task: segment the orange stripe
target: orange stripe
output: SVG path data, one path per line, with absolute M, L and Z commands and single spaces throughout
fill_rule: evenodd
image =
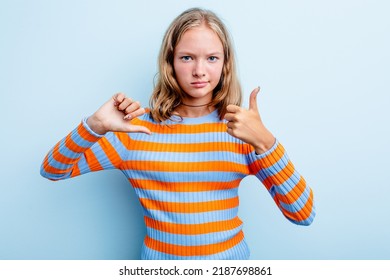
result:
M 65 174 L 71 171 L 72 169 L 72 167 L 65 169 L 59 169 L 54 167 L 50 165 L 48 161 L 48 157 L 45 157 L 44 164 L 43 162 L 43 167 L 45 171 L 45 172 L 55 174 Z
M 161 134 L 194 134 L 198 133 L 221 132 L 226 132 L 226 123 L 210 123 L 186 125 L 181 123 L 173 124 L 165 125 L 167 124 L 155 124 L 148 121 L 144 121 L 137 118 L 131 121 L 131 124 L 144 126 L 148 128 L 153 132 Z
M 63 155 L 59 152 L 59 150 L 60 142 L 59 142 L 54 146 L 52 155 L 55 160 L 64 164 L 69 164 L 75 161 L 75 159 L 70 158 Z
M 170 183 L 160 181 L 152 180 L 133 179 L 129 179 L 130 184 L 135 188 L 145 189 L 146 190 L 159 190 L 175 192 L 184 192 L 209 191 L 230 189 L 238 187 L 242 179 L 239 179 L 227 182 L 168 182 Z
M 103 168 L 99 162 L 97 158 L 94 153 L 93 153 L 91 149 L 87 149 L 84 154 L 85 158 L 90 170 L 92 171 L 96 171 L 104 169 Z
M 166 222 L 157 221 L 146 216 L 144 218 L 146 226 L 150 228 L 169 233 L 176 234 L 190 235 L 205 234 L 216 232 L 226 231 L 234 229 L 242 225 L 242 221 L 237 217 L 230 220 L 224 221 L 212 222 L 200 224 L 178 224 Z
M 313 197 L 313 193 L 311 189 L 309 198 L 307 202 L 301 210 L 297 212 L 291 212 L 284 209 L 282 211 L 286 217 L 296 221 L 302 221 L 307 219 L 311 215 L 313 207 L 314 202 Z
M 254 162 L 250 165 L 250 169 L 253 170 L 257 170 L 256 166 L 260 164 L 262 168 L 267 168 L 273 165 L 279 161 L 283 156 L 285 154 L 285 150 L 283 146 L 280 144 L 279 143 L 275 150 L 263 158 L 260 159 Z
M 72 169 L 73 168 L 64 169 L 66 170 L 58 169 L 49 165 L 45 165 L 44 168 L 45 172 L 53 174 L 64 174 L 69 173 Z
M 132 170 L 146 170 L 150 171 L 171 172 L 190 172 L 213 171 L 238 172 L 245 174 L 249 174 L 249 171 L 247 165 L 224 161 L 193 162 L 181 162 L 159 161 L 124 161 L 124 169 L 127 167 Z
M 224 210 L 233 208 L 238 207 L 239 203 L 238 197 L 228 199 L 203 202 L 189 202 L 185 203 L 179 202 L 166 202 L 155 200 L 148 199 L 144 198 L 140 198 L 141 205 L 149 210 L 158 210 L 167 212 L 182 213 L 197 213 L 213 211 Z
M 98 143 L 99 143 L 102 149 L 110 161 L 113 166 L 118 167 L 122 160 L 115 148 L 112 145 L 106 138 L 101 138 Z
M 75 177 L 80 175 L 81 173 L 79 168 L 78 165 L 75 165 L 73 170 L 71 174 L 71 177 Z
M 301 176 L 299 181 L 288 193 L 284 195 L 277 193 L 276 193 L 275 197 L 277 200 L 282 202 L 286 204 L 291 204 L 298 200 L 301 195 L 302 195 L 306 188 L 306 183 L 303 177 Z
M 219 243 L 206 245 L 194 246 L 189 246 L 175 245 L 162 242 L 153 239 L 148 236 L 145 238 L 145 242 L 146 246 L 154 250 L 164 253 L 173 255 L 184 256 L 195 256 L 216 254 L 227 250 L 233 247 L 239 243 L 244 239 L 244 235 L 241 230 L 237 235 L 230 239 L 226 241 Z
M 92 143 L 98 141 L 100 138 L 93 135 L 81 124 L 77 127 L 77 131 L 80 136 L 81 137 L 85 140 Z
M 80 153 L 84 152 L 87 148 L 82 147 L 76 144 L 71 138 L 71 134 L 68 134 L 66 137 L 65 142 L 65 146 L 70 150 L 76 153 Z
M 249 149 L 248 148 L 248 144 L 244 144 L 225 142 L 218 142 L 196 143 L 165 143 L 142 141 L 134 141 L 131 144 L 131 150 L 148 151 L 153 151 L 162 152 L 160 151 L 169 152 L 181 152 L 185 153 L 196 152 L 223 151 L 232 152 L 240 154 L 247 154 Z M 123 138 L 123 136 L 120 137 Z
M 277 173 L 273 175 L 266 178 L 263 182 L 263 183 L 266 187 L 269 190 L 272 185 L 281 185 L 285 182 L 291 177 L 294 172 L 294 167 L 291 161 L 289 161 L 287 165 L 281 170 Z

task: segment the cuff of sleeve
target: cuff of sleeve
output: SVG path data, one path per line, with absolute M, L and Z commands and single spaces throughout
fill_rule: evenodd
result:
M 82 119 L 82 124 L 80 130 L 82 131 L 79 131 L 80 135 L 86 136 L 85 139 L 91 142 L 95 142 L 104 136 L 95 132 L 89 127 L 87 123 L 88 117 L 86 117 Z
M 259 171 L 258 170 L 271 167 L 272 166 L 276 163 L 280 162 L 282 160 L 288 160 L 288 157 L 282 144 L 276 139 L 275 143 L 274 144 L 269 150 L 264 153 L 260 154 L 256 154 L 255 151 L 252 151 L 251 156 L 251 168 L 255 173 Z
M 271 148 L 265 152 L 260 154 L 256 153 L 256 151 L 253 151 L 255 156 L 256 158 L 257 156 L 257 159 L 263 158 L 267 156 L 274 151 L 277 147 L 279 143 L 277 139 L 275 137 L 275 142 Z

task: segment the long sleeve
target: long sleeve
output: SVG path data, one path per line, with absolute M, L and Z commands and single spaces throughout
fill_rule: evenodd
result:
M 307 184 L 304 178 L 298 172 L 289 158 L 283 146 L 277 140 L 273 147 L 264 154 L 258 155 L 253 151 L 249 156 L 251 172 L 262 182 L 269 192 L 277 205 L 287 219 L 296 224 L 301 225 L 310 225 L 315 217 L 315 210 L 312 190 Z
M 118 167 L 122 160 L 119 154 L 118 150 L 121 145 L 116 145 L 112 143 L 116 141 L 119 142 L 118 138 L 112 133 L 107 133 L 104 137 L 93 132 L 86 123 L 85 118 L 78 126 L 52 148 L 45 157 L 41 166 L 40 171 L 42 176 L 51 180 L 59 180 L 77 176 L 86 173 L 105 169 L 109 169 Z
M 315 216 L 312 192 L 302 177 L 298 174 L 281 145 L 277 143 L 266 153 L 257 155 L 251 146 L 226 133 L 226 124 L 220 120 L 217 110 L 206 116 L 195 118 L 184 118 L 180 121 L 167 121 L 167 124 L 156 123 L 148 114 L 133 120 L 133 124 L 146 126 L 154 134 L 108 132 L 104 136 L 95 134 L 84 121 L 56 145 L 47 155 L 41 167 L 41 174 L 52 180 L 59 180 L 98 170 L 116 168 L 121 170 L 133 188 L 143 208 L 146 231 L 141 257 L 145 259 L 248 259 L 250 254 L 243 231 L 243 222 L 238 218 L 239 202 L 239 186 L 242 179 L 249 175 L 256 175 L 268 189 L 280 209 L 287 218 L 296 224 L 309 225 Z

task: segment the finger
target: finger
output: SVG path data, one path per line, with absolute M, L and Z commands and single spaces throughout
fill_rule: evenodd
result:
M 227 106 L 226 109 L 228 113 L 235 113 L 239 111 L 240 111 L 241 108 L 239 106 L 230 104 L 230 105 Z
M 116 106 L 120 104 L 124 99 L 126 97 L 125 94 L 121 93 L 118 93 L 113 96 L 114 103 L 115 101 L 114 105 Z
M 235 126 L 236 125 L 232 122 L 228 122 L 227 124 L 227 128 L 229 129 L 233 129 Z
M 235 115 L 236 116 L 234 113 L 227 113 L 224 115 L 224 119 L 228 121 L 228 122 L 235 121 L 236 119 Z
M 125 109 L 131 105 L 134 101 L 130 98 L 126 98 L 128 97 L 124 98 L 122 102 L 121 101 L 119 105 L 118 103 L 117 109 L 118 107 L 118 110 L 126 112 L 125 111 Z
M 124 116 L 125 121 L 126 120 L 130 120 L 138 117 L 146 113 L 146 112 L 145 108 L 138 108 L 138 109 Z
M 258 111 L 257 100 L 257 96 L 260 90 L 260 87 L 255 88 L 251 93 L 250 96 L 249 104 L 249 108 L 250 110 L 254 110 Z
M 227 128 L 226 132 L 230 135 L 234 137 L 236 137 L 236 134 L 234 128 L 228 127 Z
M 137 132 L 144 133 L 150 135 L 151 135 L 151 131 L 146 127 L 137 125 L 131 125 L 129 128 L 128 132 Z
M 122 111 L 126 114 L 129 114 L 139 109 L 140 108 L 141 108 L 140 102 L 136 101 L 132 103 Z

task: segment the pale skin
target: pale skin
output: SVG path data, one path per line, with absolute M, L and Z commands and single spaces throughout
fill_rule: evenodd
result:
M 214 107 L 205 105 L 212 101 L 213 93 L 214 88 L 218 85 L 222 72 L 224 64 L 224 51 L 223 46 L 218 36 L 211 29 L 204 25 L 190 29 L 183 34 L 181 39 L 175 47 L 173 65 L 175 72 L 176 79 L 179 85 L 186 94 L 183 98 L 182 103 L 192 106 L 201 106 L 199 107 L 180 106 L 176 109 L 176 113 L 185 117 L 198 117 L 209 113 L 215 109 Z
M 202 104 L 208 104 L 211 100 L 213 91 L 219 81 L 222 71 L 224 61 L 222 44 L 218 36 L 209 28 L 203 25 L 191 29 L 185 32 L 175 48 L 174 55 L 174 67 L 177 81 L 186 94 L 183 101 L 188 106 L 180 105 L 175 112 L 184 117 L 198 117 L 211 113 L 215 108 Z M 257 104 L 257 98 L 260 88 L 255 88 L 249 96 L 249 108 L 247 109 L 234 105 L 228 105 L 224 118 L 227 122 L 227 133 L 253 146 L 257 154 L 263 153 L 270 149 L 275 142 L 275 138 L 262 122 Z M 133 100 L 122 93 L 117 93 L 99 108 L 93 115 L 88 118 L 87 123 L 94 132 L 102 135 L 110 131 L 119 132 L 138 132 L 152 134 L 148 128 L 131 124 L 131 120 L 145 114 L 145 110 L 138 101 Z

